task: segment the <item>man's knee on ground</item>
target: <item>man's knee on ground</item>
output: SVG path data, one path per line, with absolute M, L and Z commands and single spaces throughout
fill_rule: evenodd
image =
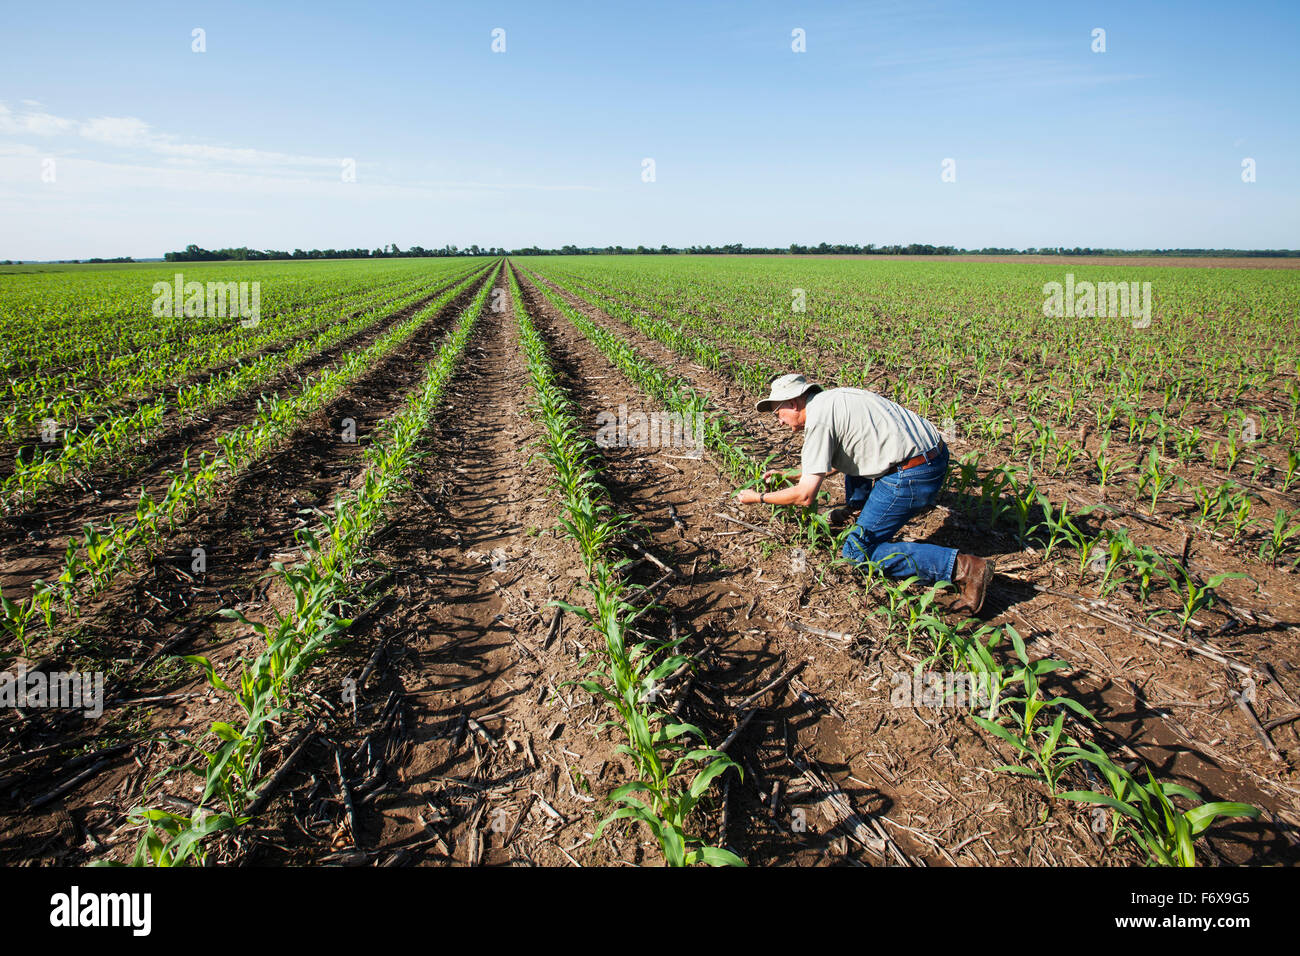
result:
M 842 556 L 848 559 L 860 562 L 867 558 L 878 542 L 875 537 L 864 534 L 860 527 L 855 526 L 845 539 L 841 552 Z

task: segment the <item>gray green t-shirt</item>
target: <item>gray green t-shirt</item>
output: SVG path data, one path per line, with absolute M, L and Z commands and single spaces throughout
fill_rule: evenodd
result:
M 856 388 L 832 388 L 814 395 L 807 403 L 802 456 L 803 475 L 828 472 L 833 468 L 845 474 L 873 478 L 881 475 L 894 465 L 931 450 L 939 444 L 942 434 L 927 420 L 876 393 Z

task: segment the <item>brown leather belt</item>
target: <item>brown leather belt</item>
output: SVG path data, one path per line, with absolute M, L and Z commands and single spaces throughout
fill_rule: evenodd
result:
M 930 451 L 907 460 L 891 467 L 884 475 L 888 475 L 922 465 L 935 460 L 945 451 L 945 443 L 941 440 L 937 446 Z

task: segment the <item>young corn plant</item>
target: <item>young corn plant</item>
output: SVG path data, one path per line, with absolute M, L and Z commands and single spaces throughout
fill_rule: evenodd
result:
M 970 635 L 964 646 L 966 658 L 964 667 L 977 677 L 988 701 L 988 707 L 983 717 L 991 721 L 996 719 L 1002 703 L 1002 694 L 1012 681 L 1005 666 L 994 657 L 992 652 L 1003 636 L 1003 629 L 989 625 L 983 625 Z
M 224 813 L 213 813 L 198 805 L 190 816 L 161 809 L 136 808 L 128 814 L 127 821 L 129 825 L 145 828 L 130 864 L 104 860 L 94 861 L 89 865 L 96 867 L 144 866 L 175 867 L 191 865 L 206 866 L 207 853 L 202 843 L 215 833 L 247 824 L 251 818 L 234 816 Z
M 0 610 L 3 614 L 0 624 L 21 648 L 23 654 L 27 655 L 30 647 L 29 624 L 40 608 L 34 595 L 24 600 L 16 602 L 6 597 L 0 591 Z
M 1079 572 L 1077 584 L 1082 587 L 1085 576 L 1090 566 L 1094 564 L 1094 554 L 1098 554 L 1097 549 L 1101 546 L 1102 535 L 1091 535 L 1070 521 L 1065 530 L 1067 540 L 1076 550 Z
M 1103 495 L 1113 479 L 1123 472 L 1134 468 L 1134 462 L 1124 461 L 1109 457 L 1108 450 L 1110 438 L 1108 433 L 1103 441 L 1098 453 L 1096 461 L 1099 477 L 1099 485 Z
M 1017 502 L 1021 501 L 1020 496 L 1014 493 L 1015 485 L 1010 466 L 1005 465 L 987 472 L 981 482 L 981 501 L 988 509 L 988 528 L 995 529 L 1011 506 L 1001 493 L 1008 483 L 1013 487 L 1013 496 Z
M 1226 473 L 1231 474 L 1240 458 L 1243 449 L 1239 446 L 1239 433 L 1235 425 L 1228 429 L 1227 442 L 1224 451 L 1225 451 Z
M 1057 751 L 1066 743 L 1062 735 L 1066 715 L 1063 710 L 1051 725 L 1044 728 L 1036 727 L 1037 716 L 1046 707 L 1065 707 L 1086 719 L 1095 721 L 1095 717 L 1076 700 L 1063 696 L 1044 698 L 1041 694 L 1040 678 L 1054 671 L 1071 666 L 1065 661 L 1043 658 L 1030 660 L 1022 638 L 1014 628 L 1008 626 L 1003 629 L 1011 640 L 1019 666 L 1013 668 L 1007 684 L 1021 683 L 1023 696 L 1004 699 L 1007 705 L 1019 705 L 1017 724 L 1009 729 L 987 718 L 977 716 L 973 718 L 982 728 L 1009 743 L 1033 763 L 1030 767 L 1007 765 L 996 768 L 999 772 L 1009 772 L 1033 776 L 1047 786 L 1050 795 L 1055 796 L 1060 775 L 1076 758 L 1057 761 Z
M 1030 523 L 1030 517 L 1034 512 L 1034 506 L 1040 499 L 1046 500 L 1038 491 L 1035 483 L 1028 481 L 1023 489 L 1016 487 L 1013 481 L 1008 509 L 1015 523 L 1017 543 L 1023 546 L 1028 539 L 1037 532 L 1041 523 Z
M 1287 492 L 1300 474 L 1300 451 L 1294 447 L 1287 447 L 1287 461 L 1282 488 L 1283 492 Z
M 1099 586 L 1100 595 L 1104 596 L 1118 587 L 1122 580 L 1115 575 L 1123 566 L 1127 556 L 1135 547 L 1128 534 L 1123 528 L 1103 531 L 1105 543 L 1100 553 L 1104 558 L 1102 569 L 1102 576 Z M 1094 562 L 1099 561 L 1095 557 Z
M 1125 555 L 1125 566 L 1131 569 L 1137 581 L 1140 600 L 1144 603 L 1148 601 L 1153 584 L 1159 579 L 1172 583 L 1172 579 L 1165 569 L 1166 559 L 1154 549 L 1143 546 L 1133 545 Z
M 947 582 L 934 582 L 922 594 L 912 595 L 903 606 L 906 613 L 905 627 L 907 651 L 911 650 L 912 643 L 918 632 L 925 629 L 929 622 L 940 624 L 929 612 L 931 606 L 939 594 L 947 589 Z
M 1199 611 L 1215 604 L 1216 590 L 1225 581 L 1231 579 L 1248 579 L 1249 575 L 1242 573 L 1222 573 L 1211 576 L 1206 583 L 1200 584 L 1188 569 L 1178 562 L 1169 563 L 1178 576 L 1163 574 L 1169 581 L 1172 589 L 1182 604 L 1177 614 L 1179 618 L 1180 633 L 1185 633 L 1195 614 Z M 1162 609 L 1153 612 L 1153 618 L 1169 612 Z
M 971 453 L 959 460 L 957 472 L 953 477 L 950 491 L 954 494 L 956 506 L 963 511 L 971 509 L 971 500 L 968 494 L 969 490 L 975 486 L 978 480 L 978 457 L 976 453 Z
M 1232 501 L 1232 523 L 1234 540 L 1239 539 L 1249 522 L 1252 506 L 1251 497 L 1248 492 L 1243 491 L 1234 495 Z
M 1037 492 L 1036 497 L 1045 517 L 1043 524 L 1048 530 L 1048 538 L 1043 556 L 1044 562 L 1049 559 L 1058 542 L 1065 540 L 1078 540 L 1085 537 L 1084 532 L 1077 526 L 1068 513 L 1069 505 L 1068 499 L 1063 501 L 1059 510 L 1055 509 L 1045 494 Z M 1094 509 L 1086 507 L 1076 513 L 1075 518 L 1087 516 Z
M 121 566 L 128 563 L 127 554 L 118 545 L 119 527 L 111 520 L 103 532 L 88 523 L 83 526 L 84 549 L 85 553 L 84 566 L 90 574 L 92 593 L 98 593 L 106 587 Z
M 1047 787 L 1049 796 L 1056 797 L 1060 778 L 1066 769 L 1080 758 L 1073 756 L 1058 759 L 1059 752 L 1068 747 L 1070 740 L 1063 732 L 1066 715 L 1062 710 L 1051 725 L 1032 729 L 1026 733 L 1017 728 L 1008 728 L 989 719 L 977 715 L 972 718 L 987 731 L 1005 741 L 1017 750 L 1029 761 L 1031 765 L 1007 764 L 995 767 L 995 771 L 1025 775 L 1041 782 Z M 1008 699 L 1008 703 L 1018 702 L 1022 699 Z
M 1268 538 L 1262 543 L 1259 549 L 1259 555 L 1261 559 L 1270 558 L 1273 569 L 1277 567 L 1278 559 L 1287 552 L 1294 549 L 1295 545 L 1290 540 L 1300 532 L 1300 522 L 1292 525 L 1288 523 L 1290 518 L 1295 516 L 1295 512 L 1289 513 L 1280 508 L 1276 510 Z
M 898 579 L 881 578 L 880 585 L 885 598 L 884 603 L 873 608 L 872 613 L 884 619 L 888 631 L 892 633 L 908 622 L 911 602 L 914 596 L 909 592 L 910 585 L 921 579 L 917 574 L 906 578 Z
M 216 750 L 206 750 L 190 739 L 184 742 L 205 759 L 206 765 L 202 770 L 190 763 L 187 767 L 205 780 L 200 806 L 215 798 L 225 804 L 227 814 L 238 819 L 240 808 L 248 802 L 254 792 L 266 740 L 267 724 L 277 723 L 289 714 L 289 709 L 275 704 L 273 683 L 269 674 L 269 654 L 265 652 L 252 662 L 241 658 L 239 688 L 233 688 L 217 673 L 211 661 L 201 655 L 187 655 L 183 659 L 202 668 L 212 689 L 233 695 L 245 713 L 245 725 L 241 730 L 225 721 L 214 721 L 209 732 L 220 741 Z
M 1175 476 L 1167 471 L 1162 471 L 1159 458 L 1156 450 L 1153 446 L 1149 453 L 1147 461 L 1139 476 L 1136 493 L 1140 496 L 1146 494 L 1150 496 L 1150 514 L 1155 515 L 1158 501 L 1160 497 L 1175 481 Z
M 1238 802 L 1205 802 L 1187 787 L 1156 781 L 1150 768 L 1146 767 L 1146 783 L 1141 783 L 1129 772 L 1116 764 L 1094 743 L 1089 742 L 1087 747 L 1067 747 L 1071 757 L 1093 764 L 1109 785 L 1111 794 L 1089 791 L 1069 791 L 1061 794 L 1062 799 L 1105 806 L 1112 811 L 1112 838 L 1125 835 L 1147 854 L 1149 865 L 1190 867 L 1196 866 L 1195 839 L 1221 817 L 1259 818 L 1261 812 L 1254 806 Z M 1186 799 L 1192 806 L 1181 811 L 1173 803 L 1174 798 Z
M 621 806 L 601 821 L 592 837 L 597 840 L 612 821 L 629 818 L 641 821 L 654 834 L 669 866 L 688 866 L 699 862 L 714 865 L 743 865 L 743 860 L 724 848 L 709 846 L 688 830 L 688 818 L 714 778 L 737 765 L 721 751 L 686 744 L 690 738 L 706 739 L 697 726 L 684 722 L 672 722 L 666 713 L 644 707 L 645 687 L 657 684 L 689 660 L 672 652 L 684 637 L 647 650 L 644 644 L 629 651 L 622 620 L 634 607 L 621 598 L 621 589 L 607 566 L 599 565 L 590 583 L 596 610 L 590 611 L 560 602 L 552 602 L 583 619 L 606 638 L 607 663 L 578 685 L 595 697 L 605 700 L 618 713 L 619 721 L 608 721 L 604 726 L 622 726 L 627 742 L 616 749 L 633 760 L 639 778 L 614 789 L 609 798 Z M 675 779 L 689 764 L 704 763 L 684 790 L 674 785 Z
M 1201 429 L 1194 427 L 1182 432 L 1176 440 L 1176 448 L 1179 461 L 1186 464 L 1192 462 L 1201 456 L 1200 448 L 1201 436 Z

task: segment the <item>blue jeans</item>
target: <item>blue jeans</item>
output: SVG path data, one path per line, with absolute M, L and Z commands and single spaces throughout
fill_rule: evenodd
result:
M 958 550 L 925 543 L 895 542 L 894 538 L 907 521 L 934 503 L 947 473 L 949 455 L 946 447 L 934 461 L 876 479 L 845 475 L 846 502 L 851 511 L 862 510 L 841 551 L 844 557 L 859 563 L 867 559 L 877 563 L 888 577 L 900 577 L 916 574 L 926 581 L 953 580 Z

